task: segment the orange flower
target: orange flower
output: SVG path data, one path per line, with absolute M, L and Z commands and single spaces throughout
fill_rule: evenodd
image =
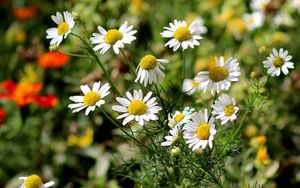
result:
M 19 20 L 23 21 L 26 20 L 31 17 L 35 16 L 37 11 L 36 12 L 36 7 L 34 6 L 30 6 L 28 7 L 17 7 L 13 8 L 12 12 L 14 16 L 15 17 Z
M 70 57 L 68 55 L 62 54 L 58 52 L 46 52 L 40 56 L 38 60 L 38 64 L 44 68 L 59 68 L 69 61 Z
M 6 117 L 6 112 L 2 109 L 0 109 L 0 128 L 1 126 L 1 125 L 4 121 Z
M 0 99 L 5 98 L 12 100 L 20 107 L 25 106 L 31 103 L 37 104 L 38 105 L 42 107 L 51 107 L 57 104 L 57 98 L 55 95 L 41 96 L 37 95 L 42 88 L 42 84 L 40 83 L 32 83 L 22 82 L 18 84 L 17 84 L 10 80 L 9 80 L 2 83 L 1 82 L 0 88 L 2 88 L 8 92 L 2 93 L 0 93 Z

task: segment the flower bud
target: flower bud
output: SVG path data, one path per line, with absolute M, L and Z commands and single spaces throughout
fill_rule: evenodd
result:
M 170 154 L 175 157 L 176 157 L 180 156 L 181 152 L 180 148 L 176 146 L 175 146 L 171 149 Z
M 59 47 L 55 44 L 53 44 L 49 46 L 49 48 L 50 52 L 58 50 Z

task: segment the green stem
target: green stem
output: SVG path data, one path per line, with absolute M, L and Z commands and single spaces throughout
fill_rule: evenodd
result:
M 232 140 L 240 131 L 240 130 L 243 125 L 246 118 L 248 114 L 249 112 L 250 114 L 250 110 L 247 110 L 243 116 L 241 121 L 236 130 L 237 131 L 232 132 L 232 133 L 229 138 L 226 142 L 222 149 L 221 149 L 220 153 L 221 155 L 219 156 L 222 156 L 223 152 L 225 151 L 227 146 Z
M 136 73 L 135 69 L 132 64 L 129 60 L 125 53 L 121 48 L 120 51 L 122 55 L 123 56 L 125 61 L 128 65 L 130 69 L 132 74 L 136 77 Z
M 216 99 L 217 99 L 218 93 L 216 92 L 214 96 L 214 98 L 212 102 L 212 105 L 211 106 L 213 105 Z M 209 115 L 208 121 L 209 121 L 212 115 L 212 107 L 211 108 L 211 113 Z
M 87 56 L 82 54 L 78 54 L 66 52 L 58 50 L 56 51 L 62 54 L 69 55 L 67 56 L 81 57 L 85 57 L 85 58 L 89 56 Z
M 137 143 L 149 150 L 153 152 L 157 152 L 153 150 L 138 140 L 132 135 L 131 135 L 121 126 L 108 114 L 102 109 L 101 110 L 101 111 L 106 117 L 107 118 L 116 126 L 124 133 L 133 140 Z
M 72 33 L 70 33 L 81 40 L 87 47 L 87 49 L 90 55 L 95 59 L 97 63 L 100 67 L 108 80 L 113 89 L 116 91 L 119 96 L 121 96 L 121 94 L 118 90 L 114 84 L 111 79 L 111 76 L 110 76 L 105 68 L 101 62 L 97 55 L 93 49 L 93 47 L 80 36 L 76 34 Z
M 182 89 L 185 76 L 185 53 L 186 52 L 182 51 L 182 63 L 181 70 L 182 68 L 181 72 L 182 70 L 181 77 L 181 88 L 180 86 L 181 90 L 180 92 L 182 92 Z

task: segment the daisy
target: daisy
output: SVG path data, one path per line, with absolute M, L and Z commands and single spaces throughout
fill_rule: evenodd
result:
M 183 130 L 183 138 L 184 138 L 186 142 L 193 151 L 200 148 L 205 149 L 208 144 L 211 149 L 213 147 L 212 142 L 216 133 L 216 131 L 214 123 L 214 118 L 212 117 L 208 120 L 207 108 L 203 110 L 198 112 L 192 115 L 190 120 L 184 125 Z
M 120 97 L 115 98 L 122 105 L 116 105 L 112 106 L 112 109 L 123 114 L 117 117 L 117 119 L 121 119 L 124 118 L 123 123 L 123 125 L 125 125 L 129 122 L 133 120 L 137 121 L 140 125 L 144 125 L 145 121 L 147 122 L 150 120 L 158 120 L 158 116 L 156 115 L 162 108 L 159 106 L 157 106 L 156 98 L 154 97 L 150 98 L 152 94 L 152 92 L 148 92 L 146 96 L 143 99 L 143 94 L 141 90 L 134 90 L 133 95 L 129 92 L 126 92 L 127 97 L 128 99 Z
M 225 94 L 220 95 L 218 98 L 212 106 L 213 109 L 212 114 L 216 115 L 216 119 L 220 119 L 222 125 L 229 121 L 229 120 L 232 121 L 236 119 L 237 117 L 236 115 L 239 109 L 236 105 L 236 103 L 235 99 Z
M 170 61 L 163 59 L 158 59 L 152 55 L 145 55 L 141 60 L 137 68 L 137 73 L 138 71 L 137 77 L 135 81 L 136 82 L 144 83 L 144 86 L 147 86 L 148 82 L 149 84 L 156 83 L 161 83 L 166 75 L 160 70 L 165 68 L 163 66 L 162 64 L 168 63 Z
M 182 127 L 181 126 L 184 124 L 190 119 L 191 115 L 194 111 L 196 109 L 193 109 L 195 108 L 185 107 L 183 111 L 176 111 L 171 117 L 170 113 L 168 119 L 168 124 L 170 128 L 173 128 L 178 125 L 178 126 Z
M 125 23 L 121 25 L 119 29 L 110 29 L 107 31 L 99 25 L 98 28 L 99 33 L 93 33 L 91 38 L 90 39 L 92 43 L 97 45 L 93 48 L 95 52 L 96 51 L 100 50 L 100 54 L 104 54 L 111 46 L 116 54 L 119 54 L 119 49 L 124 47 L 124 44 L 129 44 L 137 38 L 133 35 L 137 32 L 136 30 L 132 30 L 134 26 L 128 26 L 128 22 L 126 21 Z
M 181 127 L 180 125 L 176 125 L 176 126 L 168 132 L 171 134 L 164 137 L 166 141 L 165 141 L 161 143 L 161 146 L 170 146 L 174 144 L 178 139 L 181 132 Z
M 196 20 L 192 22 L 190 26 L 187 26 L 187 23 L 184 21 L 180 21 L 174 20 L 174 23 L 169 23 L 169 27 L 164 27 L 165 29 L 166 30 L 161 33 L 160 33 L 162 37 L 168 38 L 172 38 L 164 45 L 169 47 L 174 49 L 172 50 L 175 51 L 181 46 L 184 50 L 188 48 L 189 46 L 194 49 L 194 46 L 198 46 L 201 44 L 197 41 L 203 38 L 200 35 L 202 31 L 202 25 Z
M 51 181 L 47 183 L 43 184 L 41 178 L 39 176 L 35 175 L 30 175 L 32 176 L 24 177 L 20 177 L 19 180 L 23 180 L 24 181 L 22 185 L 18 188 L 45 188 L 53 186 L 55 184 L 54 181 Z
M 82 91 L 84 94 L 84 96 L 73 96 L 69 98 L 72 101 L 76 103 L 70 104 L 68 107 L 71 109 L 75 109 L 71 112 L 78 112 L 83 109 L 86 108 L 85 115 L 88 115 L 90 111 L 94 111 L 97 105 L 97 107 L 99 107 L 106 102 L 102 99 L 110 93 L 109 91 L 110 87 L 108 83 L 104 84 L 101 88 L 100 85 L 101 82 L 99 81 L 100 82 L 95 82 L 92 88 L 92 90 L 86 85 L 81 85 L 80 87 Z
M 222 56 L 219 61 L 216 57 L 216 65 L 210 68 L 209 71 L 200 71 L 197 75 L 195 79 L 196 80 L 201 83 L 205 91 L 209 89 L 211 89 L 211 94 L 214 94 L 215 90 L 217 93 L 221 90 L 228 90 L 231 85 L 231 82 L 236 81 L 238 81 L 238 77 L 240 76 L 240 69 L 239 64 L 237 59 L 230 57 L 225 63 L 223 56 Z
M 197 91 L 201 90 L 202 88 L 201 84 L 197 81 L 194 79 L 184 79 L 183 85 L 182 87 L 182 91 L 188 95 L 192 95 L 193 94 Z
M 51 16 L 52 20 L 59 26 L 52 28 L 50 28 L 46 30 L 47 34 L 47 39 L 51 39 L 50 44 L 51 45 L 60 46 L 58 45 L 62 42 L 63 38 L 66 38 L 69 33 L 70 33 L 72 28 L 74 27 L 75 23 L 74 19 L 72 17 L 71 13 L 67 12 L 69 11 L 65 11 L 64 10 L 63 15 L 59 12 L 56 13 L 56 16 L 54 15 Z
M 280 49 L 278 52 L 275 48 L 272 49 L 273 53 L 274 54 L 270 54 L 266 61 L 263 61 L 264 67 L 268 69 L 267 72 L 269 75 L 274 76 L 279 76 L 282 70 L 283 74 L 287 75 L 289 72 L 288 68 L 291 69 L 295 68 L 294 67 L 294 63 L 289 60 L 293 59 L 291 55 L 288 55 L 288 51 L 281 48 Z
M 292 0 L 290 1 L 291 7 L 295 8 L 298 12 L 299 14 L 300 12 L 300 0 Z
M 256 11 L 258 12 L 252 12 L 254 13 L 248 14 L 249 13 L 244 14 L 243 18 L 245 22 L 248 29 L 249 30 L 253 30 L 262 26 L 264 21 L 264 16 L 262 12 L 260 11 Z

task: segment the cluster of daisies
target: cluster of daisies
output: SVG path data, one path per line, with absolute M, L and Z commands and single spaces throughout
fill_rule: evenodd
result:
M 174 115 L 170 115 L 168 122 L 171 129 L 169 135 L 165 137 L 165 141 L 160 144 L 163 146 L 169 146 L 175 143 L 179 135 L 183 132 L 183 137 L 188 145 L 194 150 L 208 146 L 212 147 L 213 138 L 216 133 L 215 124 L 215 119 L 219 119 L 222 125 L 237 118 L 238 108 L 234 99 L 223 93 L 215 100 L 210 113 L 208 113 L 208 109 L 204 109 L 198 112 L 191 108 L 186 108 L 181 112 L 177 111 Z M 224 57 L 216 58 L 216 64 L 207 71 L 202 71 L 197 74 L 194 79 L 184 81 L 182 89 L 185 94 L 192 95 L 196 90 L 210 91 L 212 95 L 217 94 L 222 90 L 228 90 L 233 82 L 238 81 L 240 74 L 240 69 L 238 60 L 231 57 L 225 61 Z M 120 104 L 112 106 L 112 109 L 120 113 L 117 119 L 122 119 L 124 126 L 133 120 L 141 126 L 150 121 L 154 121 L 159 119 L 158 113 L 163 109 L 158 105 L 155 97 L 151 91 L 147 93 L 143 94 L 142 90 L 135 90 L 132 92 L 126 92 L 126 97 L 117 97 L 116 101 Z M 169 39 L 165 45 L 175 51 L 179 49 L 185 50 L 200 45 L 201 35 L 206 32 L 203 25 L 203 21 L 196 19 L 189 25 L 184 21 L 179 21 L 175 20 L 169 24 L 161 34 L 161 36 Z M 117 55 L 125 44 L 129 44 L 137 38 L 133 35 L 137 32 L 133 27 L 126 22 L 117 29 L 111 29 L 107 30 L 98 25 L 98 33 L 93 33 L 90 40 L 94 47 L 94 51 L 99 51 L 102 55 L 111 48 Z M 74 112 L 78 112 L 85 109 L 85 116 L 105 103 L 104 99 L 109 93 L 110 85 L 107 83 L 101 86 L 101 82 L 95 82 L 91 89 L 88 85 L 81 85 L 80 88 L 84 95 L 82 96 L 73 96 L 69 99 L 74 102 L 68 106 Z M 136 69 L 137 75 L 135 81 L 146 86 L 149 84 L 158 84 L 162 82 L 165 76 L 163 71 L 164 67 L 169 61 L 165 59 L 160 59 L 151 54 L 146 54 L 140 61 Z M 48 34 L 47 38 L 51 39 L 50 44 L 58 46 L 62 41 L 71 31 L 75 24 L 74 20 L 69 12 L 66 11 L 62 14 L 58 12 L 52 16 L 53 21 L 57 24 L 58 27 L 47 29 Z M 287 50 L 280 49 L 279 51 L 273 48 L 273 52 L 267 60 L 263 62 L 264 67 L 268 69 L 267 73 L 273 76 L 279 76 L 281 72 L 288 74 L 288 68 L 294 68 L 294 64 L 290 61 L 292 57 L 288 54 Z

